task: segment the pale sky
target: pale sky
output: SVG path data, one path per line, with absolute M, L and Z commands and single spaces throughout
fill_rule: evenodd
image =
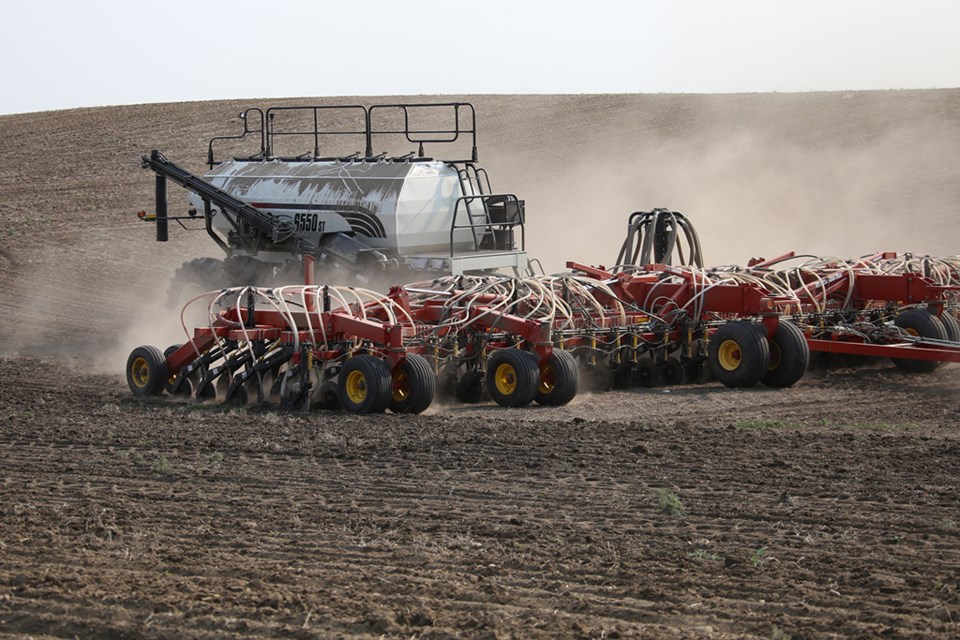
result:
M 490 93 L 747 92 L 960 87 L 960 2 L 949 0 L 613 0 L 477 0 L 473 2 L 430 0 L 139 0 L 29 0 L 4 3 L 0 31 L 0 114 L 90 106 L 234 98 L 271 98 L 305 96 Z

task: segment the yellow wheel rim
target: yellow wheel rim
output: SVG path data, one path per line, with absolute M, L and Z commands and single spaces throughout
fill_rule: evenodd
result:
M 740 346 L 735 340 L 727 339 L 721 343 L 718 349 L 718 360 L 721 367 L 727 371 L 734 371 L 739 367 L 742 361 L 742 355 Z
M 516 391 L 517 385 L 517 377 L 515 369 L 509 363 L 504 363 L 497 367 L 494 378 L 496 387 L 499 393 L 505 396 L 510 396 Z
M 367 396 L 367 383 L 364 375 L 359 371 L 351 371 L 347 377 L 345 387 L 347 395 L 350 401 L 355 404 L 359 404 L 363 402 Z
M 131 379 L 136 387 L 141 388 L 145 388 L 150 382 L 149 366 L 146 359 L 143 357 L 138 357 L 131 363 L 130 372 Z
M 556 374 L 553 368 L 550 364 L 546 364 L 541 371 L 540 380 L 538 391 L 542 394 L 547 395 L 553 392 L 556 386 Z
M 907 328 L 903 330 L 908 334 L 914 337 L 921 337 L 919 333 L 916 329 L 911 328 Z
M 410 393 L 409 379 L 405 371 L 402 368 L 393 373 L 393 378 L 392 399 L 397 402 L 401 402 L 405 400 L 409 397 Z

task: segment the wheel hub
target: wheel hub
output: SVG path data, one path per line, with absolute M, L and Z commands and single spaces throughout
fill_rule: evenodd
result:
M 739 367 L 742 361 L 742 353 L 739 344 L 734 340 L 728 339 L 721 343 L 718 349 L 718 360 L 721 367 L 728 371 L 734 371 Z
M 144 388 L 150 383 L 149 367 L 145 358 L 140 357 L 135 359 L 131 365 L 130 373 L 133 383 L 139 388 Z
M 359 404 L 363 402 L 367 396 L 367 382 L 365 377 L 361 371 L 351 371 L 348 376 L 346 382 L 346 390 L 348 398 L 354 403 Z
M 510 396 L 516 391 L 517 385 L 517 377 L 516 372 L 510 364 L 504 363 L 499 366 L 495 372 L 495 384 L 498 391 L 505 396 Z

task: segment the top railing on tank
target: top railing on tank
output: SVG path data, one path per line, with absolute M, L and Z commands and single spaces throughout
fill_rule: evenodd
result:
M 334 160 L 375 161 L 379 160 L 410 161 L 427 160 L 425 145 L 469 144 L 470 158 L 444 159 L 448 163 L 478 162 L 475 109 L 471 103 L 445 103 L 406 103 L 370 105 L 328 105 L 271 107 L 265 110 L 257 107 L 248 108 L 239 114 L 244 129 L 237 135 L 213 137 L 209 142 L 207 164 L 212 167 L 224 161 L 215 154 L 215 146 L 249 139 L 259 139 L 259 149 L 254 154 L 235 158 L 246 160 L 266 160 L 305 161 Z M 374 153 L 375 143 L 389 137 L 403 140 L 418 147 L 402 155 L 389 157 L 387 152 Z M 362 150 L 347 155 L 325 154 L 326 141 L 335 138 L 342 139 L 353 137 L 364 146 Z M 419 121 L 424 118 L 433 123 L 441 110 L 450 110 L 451 126 L 430 125 Z M 303 152 L 298 154 L 284 154 L 278 151 L 299 143 L 303 141 Z

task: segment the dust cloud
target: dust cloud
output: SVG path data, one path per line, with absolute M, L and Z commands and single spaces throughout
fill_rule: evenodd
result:
M 562 270 L 567 260 L 611 266 L 626 232 L 627 216 L 634 211 L 665 207 L 685 213 L 698 229 L 707 265 L 744 264 L 752 257 L 772 257 L 792 250 L 826 256 L 849 257 L 880 251 L 917 252 L 943 256 L 960 254 L 960 219 L 955 215 L 960 191 L 960 128 L 957 123 L 925 115 L 913 121 L 858 122 L 830 116 L 830 112 L 806 114 L 811 121 L 779 126 L 772 113 L 763 127 L 707 104 L 701 110 L 682 113 L 688 131 L 652 131 L 611 121 L 610 130 L 622 130 L 622 136 L 599 135 L 597 140 L 580 136 L 564 146 L 563 136 L 542 140 L 539 159 L 527 152 L 523 164 L 498 163 L 496 176 L 527 200 L 527 250 L 542 261 L 548 273 Z M 602 123 L 594 122 L 592 133 L 604 133 Z

